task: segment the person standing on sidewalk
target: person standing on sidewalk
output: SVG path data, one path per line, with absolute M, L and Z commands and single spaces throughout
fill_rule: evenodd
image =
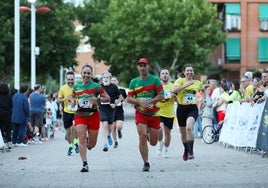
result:
M 79 153 L 78 137 L 76 133 L 75 134 L 75 129 L 73 125 L 74 124 L 73 117 L 74 119 L 74 114 L 76 110 L 77 106 L 71 103 L 71 101 L 69 99 L 70 97 L 73 93 L 73 86 L 75 81 L 75 77 L 74 72 L 70 71 L 69 70 L 66 74 L 66 82 L 60 89 L 58 93 L 58 97 L 57 101 L 60 103 L 64 103 L 63 116 L 63 124 L 66 131 L 66 136 L 68 143 L 68 150 L 67 155 L 72 155 L 72 151 L 74 146 L 75 148 L 75 152 L 78 153 Z
M 158 113 L 160 109 L 156 105 L 156 103 L 164 99 L 164 91 L 160 79 L 156 76 L 149 74 L 149 60 L 146 58 L 140 58 L 137 63 L 137 68 L 139 72 L 139 76 L 131 80 L 129 86 L 129 90 L 127 98 L 127 102 L 134 105 L 135 109 L 136 109 L 135 114 L 135 122 L 137 127 L 137 131 L 139 135 L 139 147 L 140 153 L 144 163 L 142 171 L 150 171 L 150 165 L 148 159 L 148 150 L 147 139 L 153 147 L 157 144 L 159 131 L 160 127 L 160 117 Z
M 181 135 L 181 139 L 184 146 L 184 149 L 183 160 L 186 161 L 189 159 L 194 159 L 194 155 L 193 150 L 194 142 L 193 127 L 198 117 L 198 108 L 196 104 L 197 100 L 196 97 L 196 93 L 201 90 L 203 90 L 203 86 L 201 82 L 198 80 L 194 80 L 194 70 L 192 65 L 191 64 L 188 64 L 184 65 L 183 70 L 184 78 L 180 78 L 175 81 L 173 91 L 175 93 L 177 93 L 177 100 L 178 104 L 176 113 L 177 115 L 178 123 Z
M 117 135 L 120 140 L 122 137 L 122 132 L 124 120 L 124 110 L 123 108 L 126 104 L 126 100 L 125 102 L 127 95 L 125 89 L 118 86 L 118 81 L 116 77 L 114 76 L 112 76 L 111 81 L 111 83 L 115 84 L 118 88 L 120 93 L 122 96 L 122 98 L 118 98 L 116 99 L 117 104 L 115 110 L 114 122 L 113 127 L 112 133 L 114 141 L 115 141 L 114 146 L 115 149 L 116 147 L 117 149 L 118 145 Z
M 174 108 L 175 96 L 173 92 L 172 91 L 173 87 L 173 83 L 169 82 L 170 74 L 168 69 L 167 68 L 163 68 L 160 72 L 160 77 L 164 90 L 164 99 L 157 103 L 157 105 L 160 109 L 159 116 L 160 114 L 160 125 L 158 143 L 158 155 L 162 155 L 163 152 L 165 158 L 168 158 L 168 148 L 170 144 L 171 138 L 171 131 L 173 128 L 173 124 L 175 115 Z M 164 138 L 165 138 L 163 143 L 163 132 L 164 134 Z M 163 150 L 163 146 L 164 148 L 164 153 Z
M 97 141 L 100 124 L 100 114 L 98 108 L 98 104 L 104 102 L 110 102 L 110 98 L 109 96 L 101 85 L 97 83 L 92 80 L 92 67 L 89 65 L 83 65 L 81 74 L 83 81 L 81 82 L 77 82 L 73 87 L 73 94 L 71 100 L 72 104 L 75 104 L 77 101 L 77 109 L 75 113 L 74 119 L 76 132 L 79 138 L 80 156 L 83 163 L 82 167 L 81 172 L 88 172 L 88 166 L 86 153 L 87 151 L 87 145 L 91 149 L 95 146 Z
M 111 73 L 105 70 L 102 74 L 102 83 L 101 85 L 109 96 L 110 98 L 110 102 L 101 102 L 100 105 L 100 109 L 101 123 L 102 128 L 101 130 L 104 144 L 103 151 L 107 152 L 109 148 L 109 145 L 113 145 L 113 140 L 111 134 L 114 128 L 113 129 L 114 126 L 113 121 L 114 123 L 115 109 L 116 107 L 122 99 L 123 98 L 120 93 L 117 86 L 111 83 Z M 115 100 L 118 99 L 120 100 Z
M 25 139 L 27 128 L 28 123 L 30 114 L 30 109 L 29 105 L 28 96 L 29 90 L 27 85 L 25 84 L 21 84 L 20 88 L 18 93 L 14 94 L 13 98 L 12 96 L 13 104 L 12 111 L 11 120 L 13 124 L 12 141 L 13 144 L 17 146 L 28 146 L 24 143 L 23 143 Z
M 36 84 L 34 87 L 34 92 L 30 94 L 29 98 L 30 102 L 30 120 L 31 124 L 33 127 L 37 127 L 41 129 L 41 139 L 42 137 L 44 142 L 48 141 L 48 137 L 47 139 L 46 136 L 45 126 L 43 122 L 44 118 L 44 113 L 45 109 L 46 99 L 44 95 L 42 94 L 43 92 L 43 90 L 40 84 Z
M 3 82 L 1 83 L 0 84 L 0 129 L 2 133 L 2 136 L 4 140 L 6 146 L 5 147 L 6 151 L 10 151 L 11 147 L 11 122 L 12 104 L 12 98 L 10 95 L 10 89 L 7 83 Z

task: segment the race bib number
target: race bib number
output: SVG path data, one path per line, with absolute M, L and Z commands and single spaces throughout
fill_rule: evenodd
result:
M 122 106 L 122 102 L 118 102 L 118 100 L 115 100 L 115 105 L 117 103 L 116 107 L 117 106 Z
M 183 96 L 183 100 L 184 104 L 196 104 L 196 99 L 195 94 L 184 94 Z
M 164 98 L 166 99 L 170 99 L 172 95 L 171 91 L 169 90 L 164 90 Z
M 152 100 L 152 98 L 139 98 L 139 100 L 143 101 L 147 101 L 148 102 Z M 150 108 L 154 107 L 153 106 L 153 104 L 150 104 Z
M 92 108 L 93 104 L 90 102 L 88 98 L 82 98 L 78 99 L 78 104 L 80 108 Z

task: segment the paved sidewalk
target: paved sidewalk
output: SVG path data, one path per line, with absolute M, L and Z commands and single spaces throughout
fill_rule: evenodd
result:
M 97 145 L 92 151 L 88 151 L 87 155 L 89 166 L 89 173 L 80 173 L 82 163 L 79 154 L 74 154 L 71 156 L 67 156 L 67 143 L 64 138 L 64 133 L 57 132 L 54 140 L 38 145 L 30 145 L 27 147 L 17 147 L 8 153 L 0 153 L 0 187 L 10 188 L 31 187 L 65 187 L 106 187 L 110 188 L 117 187 L 198 187 L 231 187 L 235 188 L 240 187 L 268 187 L 268 157 L 262 158 L 257 154 L 246 154 L 243 152 L 221 146 L 217 143 L 210 145 L 205 144 L 199 139 L 195 139 L 195 160 L 182 161 L 183 148 L 180 139 L 180 135 L 176 126 L 174 128 L 172 132 L 172 140 L 169 152 L 169 158 L 159 157 L 156 153 L 157 147 L 149 147 L 149 159 L 151 166 L 151 172 L 142 172 L 143 163 L 138 148 L 138 137 L 134 121 L 134 112 L 130 105 L 126 110 L 126 114 L 127 118 L 124 125 L 123 137 L 119 142 L 119 147 L 115 149 L 111 147 L 108 152 L 102 152 L 102 139 L 99 138 Z M 26 160 L 18 160 L 19 157 L 26 157 Z

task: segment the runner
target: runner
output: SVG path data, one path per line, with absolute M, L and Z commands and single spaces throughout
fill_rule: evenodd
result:
M 129 90 L 127 98 L 127 102 L 133 104 L 136 110 L 135 115 L 135 120 L 137 128 L 137 131 L 139 135 L 139 147 L 140 153 L 144 162 L 143 171 L 150 171 L 150 166 L 148 158 L 148 152 L 147 139 L 153 147 L 156 145 L 158 140 L 158 131 L 160 127 L 160 118 L 158 113 L 159 109 L 155 104 L 160 101 L 164 99 L 164 94 L 163 87 L 159 78 L 156 76 L 149 74 L 149 60 L 146 58 L 140 58 L 137 64 L 137 68 L 139 72 L 139 76 L 131 80 L 129 86 Z

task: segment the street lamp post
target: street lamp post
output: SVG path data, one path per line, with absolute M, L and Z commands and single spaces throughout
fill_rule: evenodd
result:
M 20 17 L 19 8 L 20 0 L 14 0 L 14 88 L 19 89 L 20 85 Z
M 31 3 L 31 88 L 33 89 L 36 82 L 36 56 L 35 58 L 36 52 L 36 9 L 35 4 L 36 0 L 28 0 L 29 3 Z

